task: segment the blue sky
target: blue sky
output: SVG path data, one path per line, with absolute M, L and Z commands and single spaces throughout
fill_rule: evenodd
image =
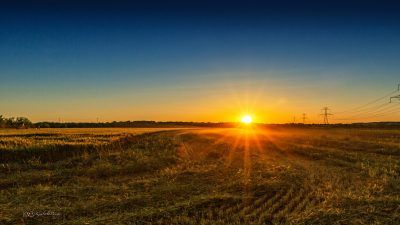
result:
M 341 2 L 323 4 L 311 1 L 300 3 L 289 2 L 277 3 L 258 1 L 231 3 L 224 1 L 217 3 L 204 1 L 196 3 L 151 1 L 96 1 L 87 1 L 83 4 L 76 1 L 39 1 L 9 4 L 0 9 L 0 103 L 5 116 L 27 116 L 35 121 L 44 120 L 54 121 L 60 117 L 67 121 L 93 121 L 99 116 L 103 121 L 122 120 L 164 120 L 229 121 L 245 111 L 251 111 L 263 122 L 287 122 L 292 116 L 306 112 L 317 122 L 320 108 L 326 105 L 340 111 L 382 95 L 395 88 L 399 79 L 400 34 L 398 4 L 377 2 Z M 399 117 L 391 115 L 380 119 L 393 120 Z

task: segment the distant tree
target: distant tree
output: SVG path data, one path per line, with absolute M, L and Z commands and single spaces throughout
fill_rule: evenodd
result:
M 0 116 L 0 128 L 29 128 L 34 126 L 32 122 L 27 118 L 23 117 L 19 117 L 15 118 L 14 117 L 8 118 L 6 118 L 1 115 Z
M 6 118 L 4 118 L 1 114 L 0 117 L 0 128 L 5 128 L 6 126 Z
M 32 127 L 32 123 L 28 118 L 24 117 L 17 117 L 14 122 L 15 128 L 28 128 Z
M 50 124 L 46 122 L 43 122 L 36 125 L 40 128 L 51 128 Z
M 15 128 L 15 118 L 13 117 L 9 118 L 7 118 L 5 122 L 6 123 L 6 127 L 9 128 Z

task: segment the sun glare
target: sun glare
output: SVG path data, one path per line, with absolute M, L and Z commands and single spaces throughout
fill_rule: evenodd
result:
M 248 115 L 244 115 L 241 120 L 241 122 L 245 124 L 249 124 L 252 123 L 252 117 Z

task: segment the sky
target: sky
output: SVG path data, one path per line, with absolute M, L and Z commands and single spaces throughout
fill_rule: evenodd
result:
M 321 108 L 326 106 L 331 108 L 331 122 L 388 121 L 400 121 L 400 113 L 394 104 L 384 105 L 394 93 L 400 80 L 400 5 L 392 2 L 376 1 L 325 1 L 321 3 L 317 1 L 168 1 L 69 1 L 39 0 L 2 3 L 0 10 L 0 114 L 7 116 L 25 116 L 36 122 L 41 121 L 89 122 L 123 120 L 187 121 L 206 121 L 217 122 L 238 121 L 243 114 L 251 114 L 256 122 L 275 123 L 300 122 L 302 114 L 306 113 L 308 123 L 322 123 Z M 360 108 L 371 102 L 367 108 Z M 378 101 L 373 100 L 386 96 Z

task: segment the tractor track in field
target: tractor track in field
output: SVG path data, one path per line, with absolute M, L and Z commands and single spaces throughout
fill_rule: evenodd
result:
M 235 223 L 266 224 L 276 224 L 285 223 L 287 219 L 292 213 L 296 213 L 311 207 L 315 207 L 318 203 L 315 199 L 311 190 L 307 188 L 302 188 L 291 186 L 275 192 L 270 192 L 257 198 L 243 200 L 239 203 L 228 205 L 224 204 L 216 208 L 210 208 L 196 216 L 200 220 L 217 221 L 224 224 Z
M 230 151 L 221 150 L 223 153 L 219 159 L 221 162 L 221 172 L 227 176 L 238 177 L 230 173 L 236 169 L 243 170 L 243 174 L 238 176 L 250 180 L 240 184 L 243 194 L 234 201 L 228 200 L 223 200 L 219 206 L 211 205 L 208 207 L 201 206 L 197 213 L 195 205 L 193 211 L 189 216 L 195 218 L 197 222 L 212 221 L 222 224 L 279 224 L 286 223 L 289 217 L 293 214 L 301 213 L 305 210 L 315 208 L 320 202 L 313 188 L 301 180 L 290 184 L 287 183 L 279 188 L 273 187 L 270 189 L 266 186 L 264 192 L 262 189 L 255 192 L 252 188 L 251 177 L 253 173 L 259 173 L 263 174 L 271 171 L 276 172 L 283 173 L 287 170 L 295 170 L 299 173 L 306 173 L 309 169 L 309 158 L 301 156 L 289 149 L 295 146 L 291 143 L 284 143 L 272 140 L 268 140 L 254 144 L 247 148 L 243 145 L 227 144 L 228 142 L 232 142 L 228 135 L 223 135 L 223 139 L 218 139 L 218 136 L 214 136 L 205 138 L 193 133 L 181 132 L 173 136 L 178 146 L 177 155 L 186 161 L 196 161 L 197 163 L 204 164 L 210 163 L 208 156 L 210 149 L 215 149 L 219 146 L 226 147 Z M 246 159 L 243 157 L 248 157 L 249 165 L 248 174 L 245 173 Z M 246 155 L 246 149 L 252 152 Z

